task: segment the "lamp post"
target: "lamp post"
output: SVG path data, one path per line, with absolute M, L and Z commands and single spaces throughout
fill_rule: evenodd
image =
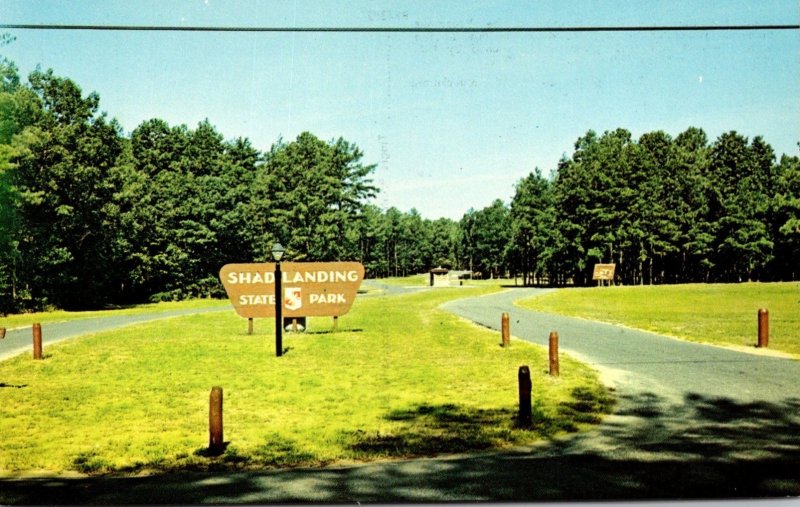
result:
M 281 283 L 281 274 L 280 263 L 285 251 L 284 247 L 278 242 L 273 247 L 271 251 L 273 258 L 276 262 L 275 269 L 275 307 L 276 329 L 276 357 L 282 356 L 282 337 L 283 325 L 282 321 L 283 297 Z

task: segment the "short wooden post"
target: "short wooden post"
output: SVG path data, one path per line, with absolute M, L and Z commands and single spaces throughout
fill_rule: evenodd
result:
M 4 339 L 6 334 L 6 328 L 4 327 L 0 327 L 0 339 Z
M 502 323 L 501 329 L 502 327 L 502 346 L 507 348 L 510 344 L 510 340 L 509 317 L 509 313 L 503 312 L 501 321 Z
M 297 333 L 298 332 L 297 323 L 297 318 L 293 318 L 292 321 L 292 331 L 293 333 Z
M 769 317 L 767 309 L 758 309 L 758 348 L 767 348 L 769 339 Z
M 558 377 L 559 375 L 559 367 L 558 344 L 558 334 L 556 331 L 552 331 L 549 336 L 549 373 L 551 376 Z
M 529 427 L 532 423 L 532 410 L 531 399 L 532 383 L 528 366 L 520 366 L 518 373 L 519 395 L 519 425 L 523 427 Z
M 337 332 L 338 328 L 338 316 L 333 316 L 333 332 Z
M 209 409 L 209 452 L 213 454 L 220 454 L 224 451 L 223 438 L 223 389 L 220 387 L 213 387 L 210 394 Z
M 41 324 L 35 322 L 32 329 L 33 339 L 33 359 L 38 360 L 42 360 L 42 337 Z
M 253 318 L 248 318 L 248 328 L 247 333 L 248 335 L 252 335 L 253 333 L 253 326 L 254 328 Z

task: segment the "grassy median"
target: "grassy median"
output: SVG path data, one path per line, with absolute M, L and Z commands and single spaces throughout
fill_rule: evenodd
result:
M 757 342 L 757 312 L 761 307 L 769 311 L 769 349 L 800 356 L 800 282 L 781 283 L 699 284 L 653 286 L 600 287 L 563 290 L 519 302 L 519 307 L 619 324 L 694 341 L 737 347 L 753 348 Z
M 275 357 L 272 319 L 256 320 L 255 335 L 246 335 L 246 321 L 231 312 L 187 316 L 95 334 L 46 347 L 43 362 L 20 356 L 0 363 L 0 398 L 3 444 L 0 448 L 0 475 L 14 475 L 24 472 L 134 473 L 194 470 L 308 466 L 479 450 L 527 444 L 577 430 L 599 421 L 611 406 L 610 396 L 589 368 L 564 356 L 559 378 L 548 378 L 546 350 L 517 340 L 507 350 L 499 347 L 499 334 L 471 324 L 437 308 L 445 300 L 493 292 L 495 287 L 428 290 L 408 295 L 359 297 L 350 313 L 340 318 L 339 331 L 333 334 L 331 318 L 310 318 L 309 333 L 284 336 L 285 356 Z M 221 456 L 208 456 L 208 398 L 213 385 L 224 388 L 224 438 L 228 445 Z M 516 427 L 517 372 L 520 365 L 530 365 L 533 379 L 534 426 L 528 430 Z

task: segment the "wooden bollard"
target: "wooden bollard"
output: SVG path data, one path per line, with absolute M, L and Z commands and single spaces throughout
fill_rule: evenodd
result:
M 338 328 L 338 316 L 333 316 L 333 332 L 337 332 Z
M 247 333 L 248 335 L 252 335 L 253 333 L 253 326 L 254 328 L 253 318 L 248 318 L 248 328 Z
M 556 331 L 552 331 L 549 336 L 549 373 L 551 376 L 558 377 L 559 375 L 559 367 L 558 344 L 558 334 Z
M 519 395 L 519 416 L 518 414 L 519 425 L 523 427 L 529 427 L 532 423 L 532 408 L 531 399 L 532 383 L 530 375 L 530 371 L 528 366 L 520 366 L 518 373 Z
M 767 348 L 769 339 L 769 317 L 767 309 L 758 309 L 758 348 Z
M 509 314 L 505 312 L 502 315 L 501 323 L 502 335 L 502 346 L 507 348 L 510 344 Z
M 33 339 L 33 359 L 38 360 L 42 360 L 42 337 L 41 324 L 35 322 L 32 329 Z
M 6 328 L 4 327 L 0 327 L 0 339 L 4 339 L 6 335 Z
M 224 449 L 223 440 L 223 389 L 220 387 L 213 387 L 210 394 L 209 409 L 209 452 L 212 454 L 218 454 L 222 453 Z

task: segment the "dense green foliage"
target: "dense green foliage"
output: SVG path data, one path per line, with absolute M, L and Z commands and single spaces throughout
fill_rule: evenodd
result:
M 777 162 L 773 149 L 759 136 L 751 140 L 731 131 L 710 144 L 703 130 L 692 127 L 674 138 L 660 131 L 644 134 L 637 142 L 624 128 L 598 135 L 591 130 L 576 141 L 573 156 L 563 158 L 549 179 L 537 170 L 519 181 L 510 207 L 498 199 L 482 210 L 469 209 L 460 221 L 424 218 L 415 210 L 381 209 L 369 202 L 378 192 L 369 179 L 376 166 L 362 163 L 363 152 L 342 138 L 326 142 L 305 131 L 290 143 L 280 139 L 265 153 L 245 138 L 226 140 L 207 119 L 194 129 L 150 118 L 128 134 L 100 111 L 97 93 L 83 94 L 77 83 L 37 69 L 23 83 L 13 62 L 0 56 L 0 313 L 47 308 L 96 308 L 113 303 L 168 300 L 223 294 L 217 274 L 223 263 L 266 261 L 275 240 L 287 246 L 289 260 L 356 260 L 364 263 L 368 277 L 406 276 L 439 266 L 467 270 L 483 277 L 522 276 L 525 283 L 589 284 L 595 262 L 617 263 L 617 281 L 624 284 L 798 279 L 800 268 L 800 157 L 783 155 Z
M 507 270 L 524 274 L 527 280 L 546 279 L 553 283 L 590 284 L 594 263 L 617 263 L 616 281 L 627 284 L 762 280 L 796 280 L 800 274 L 800 200 L 800 157 L 783 155 L 777 164 L 773 150 L 760 136 L 750 140 L 735 132 L 724 133 L 710 145 L 703 130 L 691 127 L 673 139 L 661 130 L 644 134 L 636 142 L 624 128 L 598 136 L 593 130 L 577 140 L 572 158 L 561 160 L 552 180 L 544 179 L 538 170 L 519 182 L 511 207 L 511 225 L 514 237 L 505 258 Z M 467 214 L 461 227 L 469 228 Z
M 291 259 L 330 260 L 354 258 L 362 247 L 363 224 L 375 210 L 366 208 L 366 201 L 377 192 L 368 179 L 375 166 L 362 165 L 359 148 L 342 139 L 325 142 L 306 132 L 290 143 L 278 141 L 268 153 L 261 153 L 246 139 L 227 140 L 206 120 L 194 130 L 155 119 L 145 121 L 126 137 L 117 122 L 100 113 L 98 94 L 85 95 L 73 81 L 38 70 L 30 74 L 27 84 L 21 82 L 13 63 L 4 59 L 0 63 L 0 273 L 0 313 L 49 307 L 88 308 L 123 302 L 179 299 L 189 296 L 221 294 L 217 273 L 224 263 L 264 260 L 275 240 L 287 246 Z
M 369 179 L 375 166 L 361 163 L 363 152 L 343 138 L 326 142 L 305 131 L 292 142 L 278 141 L 264 154 L 243 138 L 226 141 L 209 121 L 201 122 L 194 130 L 157 119 L 146 120 L 126 136 L 118 123 L 99 111 L 99 95 L 84 95 L 78 85 L 49 71 L 34 71 L 23 84 L 13 63 L 2 58 L 0 70 L 0 313 L 49 308 L 95 308 L 114 303 L 169 300 L 223 294 L 217 273 L 224 263 L 268 260 L 275 240 L 287 247 L 289 260 L 359 260 L 366 265 L 368 277 L 415 273 L 439 265 L 457 265 L 458 224 L 451 220 L 424 220 L 415 210 L 405 213 L 393 208 L 385 212 L 367 202 L 378 192 Z

